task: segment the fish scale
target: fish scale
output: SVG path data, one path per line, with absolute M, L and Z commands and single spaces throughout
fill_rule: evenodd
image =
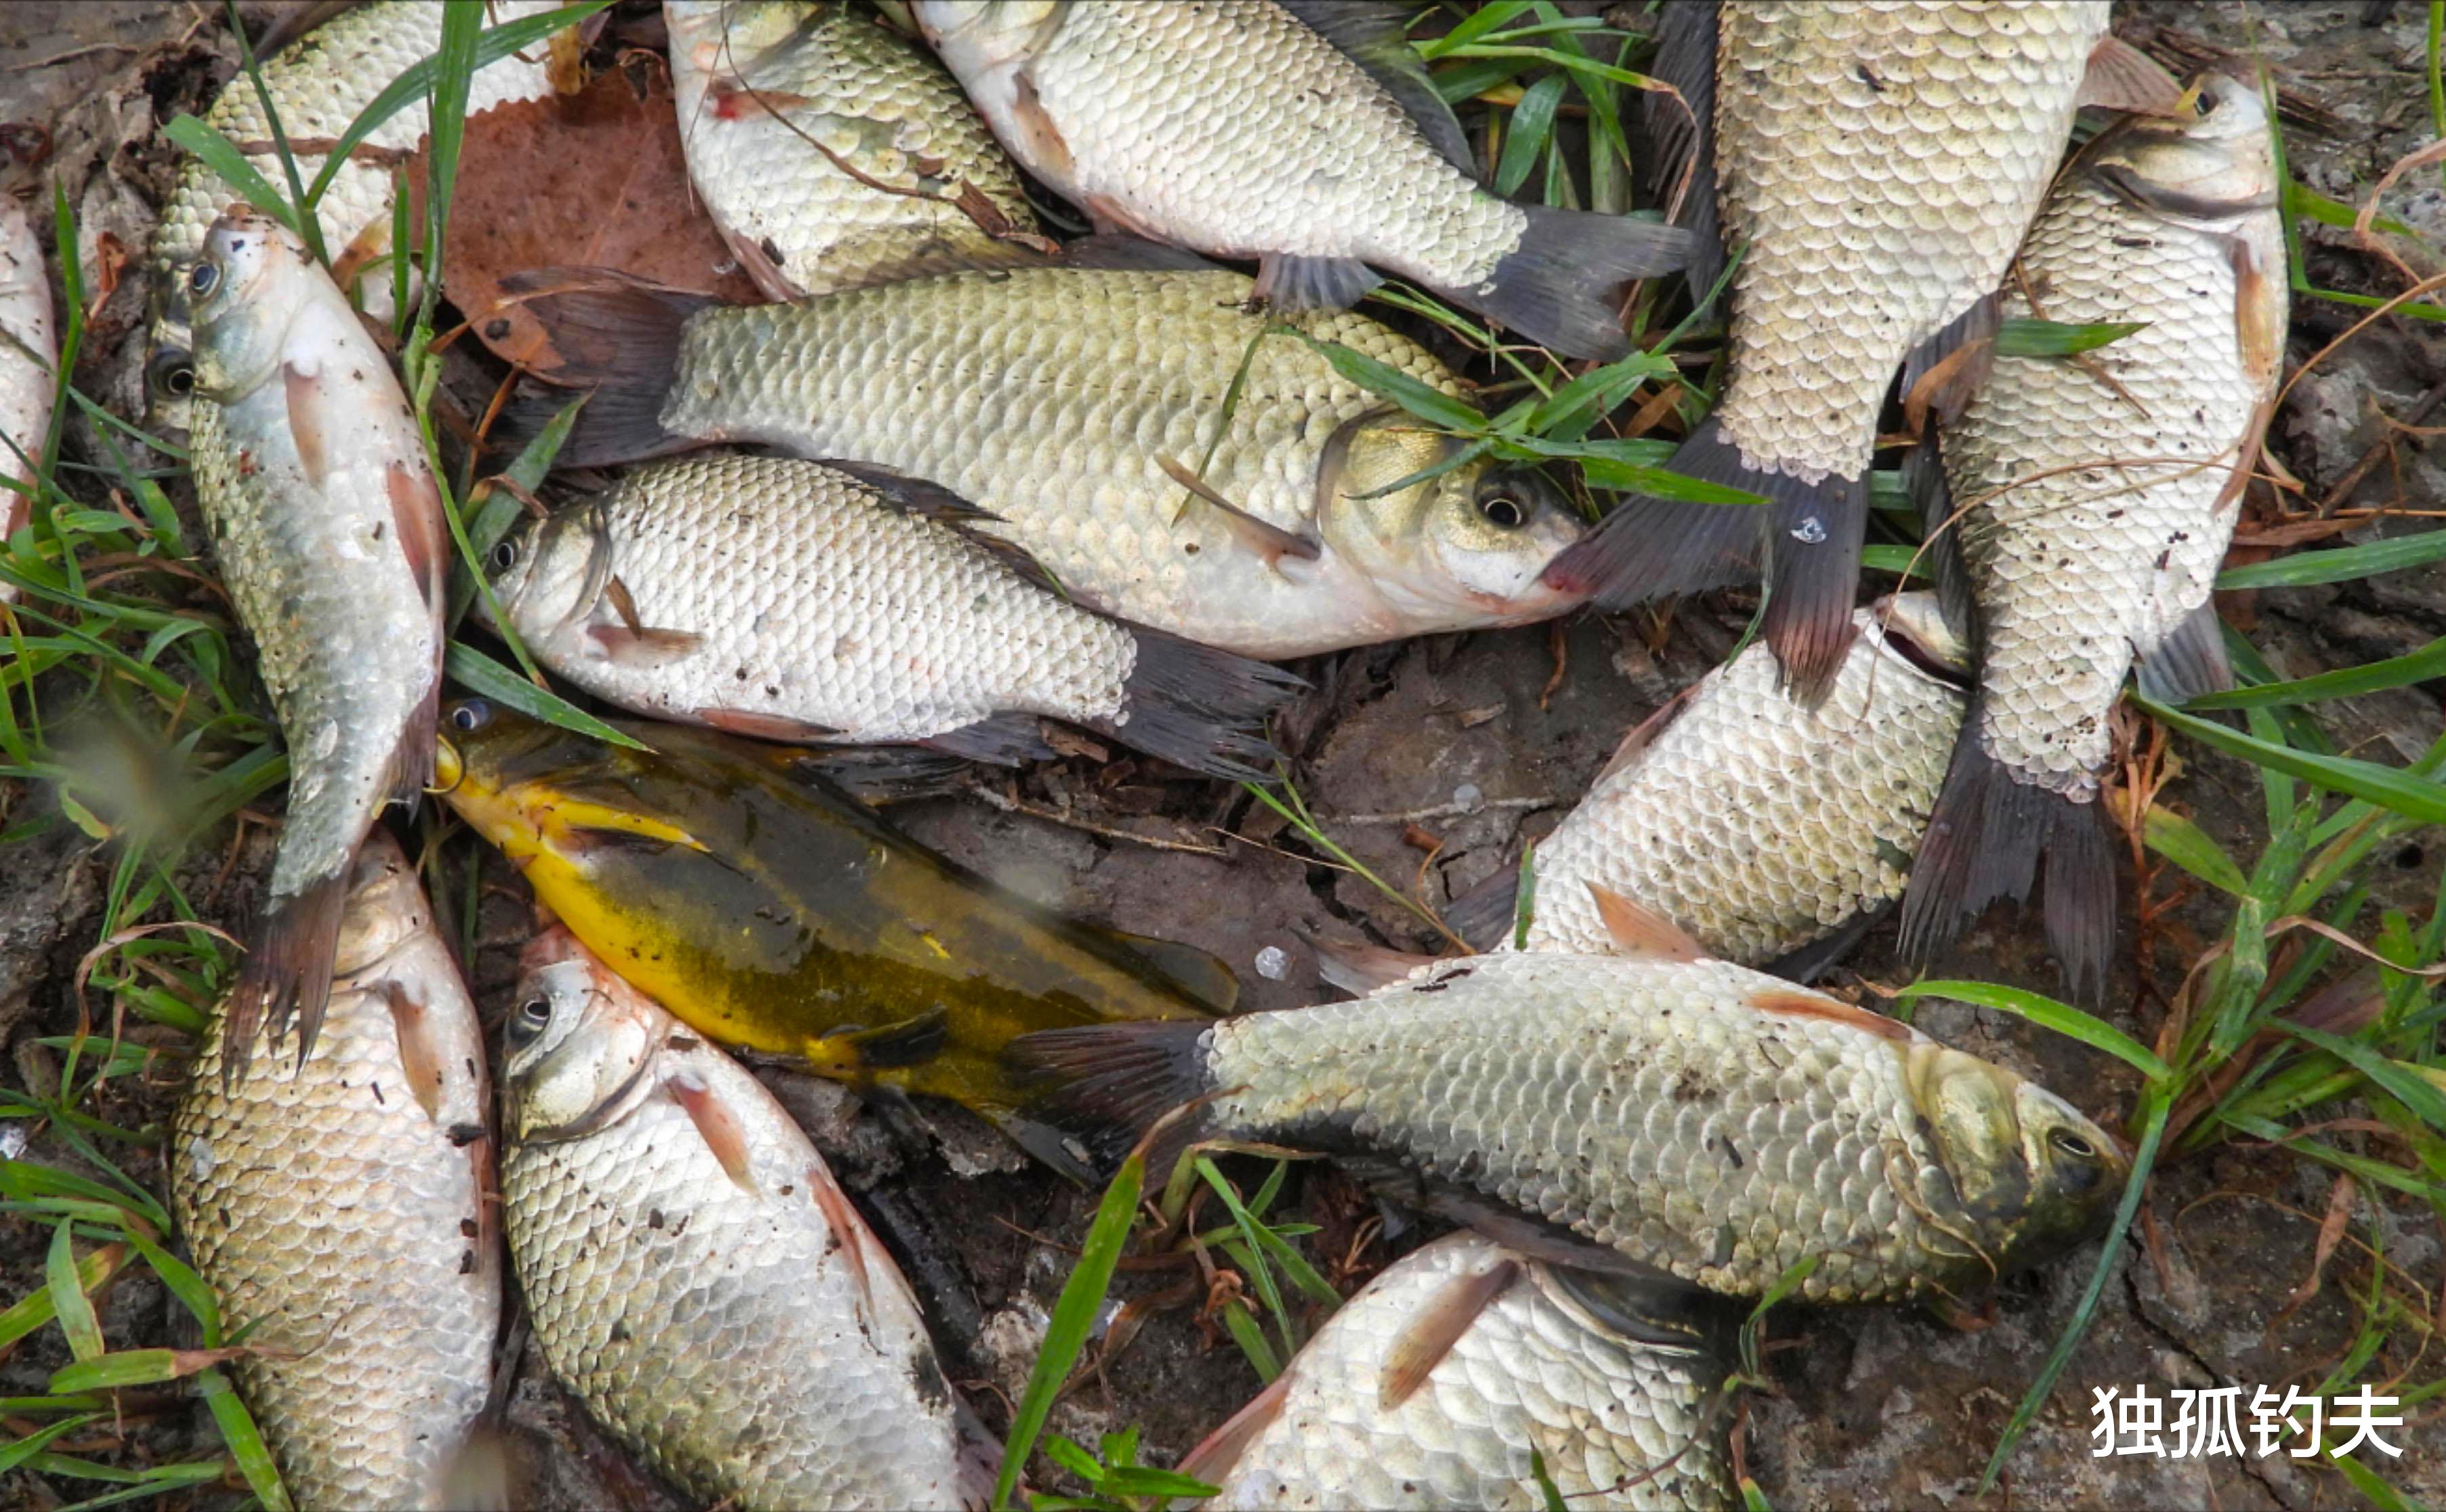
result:
M 1012 165 L 949 75 L 923 51 L 847 4 L 670 0 L 664 8 L 670 33 L 675 99 L 693 181 L 712 217 L 748 258 L 779 252 L 778 271 L 799 294 L 818 294 L 866 282 L 895 264 L 940 253 L 990 255 L 1006 247 L 951 201 L 970 185 L 1019 233 L 1035 233 L 1038 224 Z M 862 183 L 826 156 L 829 151 L 874 183 Z
M 1338 1507 L 1536 1509 L 1545 1505 L 1530 1462 L 1536 1452 L 1566 1503 L 1670 1512 L 1722 1506 L 1730 1497 L 1721 1421 L 1722 1366 L 1694 1349 L 1665 1349 L 1629 1339 L 1590 1314 L 1538 1265 L 1474 1234 L 1439 1238 L 1394 1264 L 1341 1306 L 1250 1413 L 1266 1415 L 1265 1426 L 1224 1465 L 1206 1465 L 1195 1450 L 1183 1466 L 1222 1487 L 1211 1507 L 1282 1512 Z M 1460 1285 L 1509 1262 L 1522 1273 L 1490 1301 L 1409 1399 L 1394 1407 L 1381 1397 L 1382 1372 L 1421 1316 Z
M 1902 359 L 1996 288 L 2039 203 L 2069 133 L 2077 85 L 2109 17 L 2104 0 L 2005 6 L 1924 0 L 1873 0 L 1856 5 L 1735 3 L 1722 7 L 1715 122 L 1720 211 L 1726 247 L 1747 247 L 1734 277 L 1735 326 L 1720 422 L 1749 467 L 1812 482 L 1860 475 L 1870 462 L 1876 412 Z
M 1711 955 L 1756 967 L 1782 958 L 1900 897 L 1963 719 L 1966 692 L 1894 650 L 1871 609 L 1853 616 L 1861 630 L 1824 704 L 1803 709 L 1783 695 L 1770 649 L 1756 644 L 1706 678 L 1637 755 L 1601 776 L 1576 808 L 1534 850 L 1535 889 L 1527 949 L 1602 954 L 1614 948 L 1591 885 L 1641 903 L 1683 927 Z M 1510 909 L 1504 908 L 1485 936 L 1511 942 Z
M 477 1015 L 411 870 L 394 842 L 378 836 L 360 856 L 324 1035 L 301 1067 L 284 1061 L 224 1086 L 226 1013 L 214 1014 L 173 1121 L 167 1150 L 173 1213 L 197 1267 L 217 1297 L 225 1333 L 296 1355 L 249 1354 L 234 1362 L 238 1383 L 293 1494 L 303 1506 L 448 1506 L 447 1471 L 487 1400 L 501 1301 L 498 1228 L 484 1216 L 492 1165 L 489 1140 L 464 1141 L 463 1129 L 485 1129 L 491 1108 Z M 424 1063 L 441 1077 L 428 1108 L 408 1079 L 394 993 L 420 1009 Z

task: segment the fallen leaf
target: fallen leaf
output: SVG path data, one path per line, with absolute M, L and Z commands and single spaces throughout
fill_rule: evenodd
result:
M 670 88 L 660 69 L 647 70 L 641 83 L 630 70 L 614 68 L 574 95 L 513 103 L 470 118 L 467 126 L 442 265 L 444 289 L 489 350 L 512 364 L 546 373 L 562 365 L 537 320 L 515 304 L 502 305 L 504 275 L 545 267 L 599 266 L 736 303 L 762 302 L 691 191 Z M 411 185 L 422 195 L 424 166 L 421 160 L 410 171 Z

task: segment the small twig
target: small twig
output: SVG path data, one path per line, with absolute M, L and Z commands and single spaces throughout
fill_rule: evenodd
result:
M 1221 858 L 1228 854 L 1225 848 L 1140 834 L 1082 819 L 1063 810 L 1033 804 L 986 786 L 971 784 L 967 790 L 1003 812 L 1020 814 L 1112 840 L 1127 841 L 1160 850 Z
M 104 42 L 75 48 L 42 59 L 10 66 L 3 71 L 12 73 L 40 70 L 82 57 L 103 52 L 138 53 L 141 49 L 131 45 Z
M 2371 444 L 2361 456 L 2320 502 L 2316 512 L 2320 518 L 2329 518 L 2382 461 L 2394 455 L 2395 430 L 2400 428 L 2408 430 L 2420 425 L 2446 400 L 2446 383 L 2440 383 L 2430 389 L 2399 420 L 2390 419 L 2384 434 Z
M 1407 824 L 1493 811 L 1533 810 L 1556 805 L 1561 800 L 1549 794 L 1519 798 L 1482 799 L 1468 804 L 1453 803 L 1412 810 L 1371 814 L 1350 814 L 1320 816 L 1320 821 L 1354 824 Z

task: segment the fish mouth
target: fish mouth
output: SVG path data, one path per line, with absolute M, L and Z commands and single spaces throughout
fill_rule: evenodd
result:
M 437 737 L 433 780 L 423 790 L 429 795 L 447 796 L 459 787 L 465 775 L 465 764 L 460 752 L 446 737 Z

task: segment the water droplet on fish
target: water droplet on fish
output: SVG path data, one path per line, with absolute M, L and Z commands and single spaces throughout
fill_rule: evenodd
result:
M 1828 539 L 1828 532 L 1818 517 L 1813 515 L 1806 518 L 1789 532 L 1793 538 L 1804 543 L 1813 545 L 1822 543 Z
M 1260 976 L 1270 981 L 1283 981 L 1288 974 L 1289 958 L 1286 953 L 1278 947 L 1270 945 L 1260 950 L 1254 957 L 1254 967 Z

